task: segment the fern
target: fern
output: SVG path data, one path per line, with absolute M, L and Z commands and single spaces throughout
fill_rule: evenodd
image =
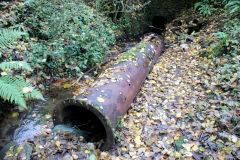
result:
M 9 100 L 12 104 L 14 101 L 14 103 L 22 106 L 25 108 L 27 108 L 26 101 L 25 103 L 25 98 L 27 99 L 31 99 L 31 98 L 44 100 L 44 99 L 40 91 L 39 91 L 33 87 L 28 83 L 21 77 L 20 76 L 15 78 L 9 75 L 5 76 L 0 77 L 0 96 L 1 98 Z M 26 92 L 26 88 L 27 90 L 29 92 Z
M 13 29 L 0 29 L 0 57 L 3 52 L 8 46 L 9 45 L 13 42 L 17 40 L 17 37 L 18 39 L 21 35 L 25 35 L 26 33 L 19 30 Z
M 25 108 L 27 108 L 26 103 L 24 99 L 24 96 L 21 91 L 17 84 L 18 80 L 16 78 L 15 80 L 10 76 L 9 75 L 7 76 L 0 77 L 0 94 L 1 98 L 9 100 L 12 104 L 13 102 L 22 106 Z
M 196 11 L 202 4 L 203 6 L 203 2 L 198 2 L 194 4 L 194 7 Z
M 195 10 L 198 10 L 202 15 L 203 13 L 203 16 L 207 17 L 211 15 L 213 11 L 216 11 L 216 8 L 212 8 L 210 4 L 209 5 L 210 1 L 211 0 L 204 0 L 201 2 L 195 3 L 194 6 Z
M 33 90 L 31 92 L 24 94 L 24 98 L 25 97 L 28 99 L 38 99 L 45 100 L 40 91 L 39 91 L 33 87 L 32 88 Z
M 228 2 L 225 6 L 225 8 L 229 11 L 227 12 L 234 15 L 235 14 L 239 14 L 240 8 L 240 2 L 238 1 L 232 1 Z
M 19 69 L 29 71 L 33 71 L 28 63 L 24 61 L 11 61 L 9 62 L 4 62 L 0 63 L 0 69 L 4 70 L 8 69 L 12 70 L 10 69 Z
M 40 91 L 39 91 L 35 88 L 29 83 L 28 83 L 20 76 L 14 77 L 10 74 L 8 74 L 5 76 L 0 77 L 0 97 L 3 99 L 19 105 L 25 108 L 27 108 L 27 107 L 25 99 L 31 99 L 31 98 L 44 100 L 44 99 Z M 20 30 L 8 29 L 4 29 L 0 30 L 0 57 L 6 47 L 14 41 L 20 36 L 26 34 L 25 32 L 21 32 Z M 21 61 L 11 61 L 9 62 L 4 62 L 0 63 L 0 69 L 3 70 L 14 70 L 19 69 L 28 71 L 32 71 L 31 67 L 30 66 L 27 62 Z
M 29 83 L 26 82 L 23 78 L 19 76 L 18 78 L 17 76 L 17 81 L 18 81 L 17 83 L 20 88 L 22 88 L 22 93 L 23 93 L 25 98 L 27 99 L 31 99 L 31 98 L 44 100 L 44 99 L 40 91 L 39 91 Z M 25 93 L 23 92 L 24 88 L 28 88 L 29 90 L 29 92 Z

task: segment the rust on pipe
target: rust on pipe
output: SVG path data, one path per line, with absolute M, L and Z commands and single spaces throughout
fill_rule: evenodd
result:
M 88 88 L 84 94 L 80 94 L 71 99 L 65 100 L 56 106 L 53 112 L 53 117 L 54 125 L 61 124 L 69 125 L 85 131 L 90 134 L 85 137 L 92 141 L 98 141 L 103 138 L 103 143 L 101 143 L 100 148 L 102 150 L 108 150 L 112 148 L 115 143 L 115 131 L 119 121 L 129 108 L 131 103 L 135 97 L 144 81 L 160 54 L 163 47 L 163 41 L 158 34 L 151 33 L 151 34 L 144 36 L 143 40 L 130 50 L 125 53 L 119 55 L 116 61 L 100 75 L 96 81 Z

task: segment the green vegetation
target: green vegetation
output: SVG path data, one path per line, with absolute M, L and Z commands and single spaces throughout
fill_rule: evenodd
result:
M 136 60 L 138 55 L 136 53 L 141 51 L 143 48 L 143 54 L 146 54 L 149 59 L 151 59 L 149 55 L 146 53 L 145 53 L 144 49 L 146 45 L 146 43 L 141 43 L 139 44 L 135 47 L 131 49 L 125 53 L 119 56 L 119 62 L 131 61 L 135 61 Z
M 204 0 L 201 2 L 195 3 L 194 8 L 198 10 L 202 15 L 203 13 L 203 16 L 207 17 L 211 15 L 213 11 L 216 11 L 216 8 L 213 8 L 209 3 L 210 0 Z
M 52 123 L 44 124 L 43 130 L 44 135 L 38 135 L 26 142 L 34 148 L 30 153 L 32 159 L 59 159 L 63 157 L 67 159 L 88 159 L 91 151 L 94 158 L 105 159 L 212 159 L 240 159 L 240 115 L 239 111 L 240 99 L 240 83 L 239 25 L 239 10 L 240 6 L 239 1 L 227 0 L 204 0 L 195 4 L 196 12 L 191 12 L 193 8 L 180 14 L 171 22 L 166 25 L 164 41 L 166 47 L 162 56 L 157 59 L 152 71 L 147 77 L 126 115 L 117 118 L 116 128 L 113 127 L 108 116 L 104 117 L 106 125 L 112 129 L 117 143 L 111 152 L 102 152 L 93 147 L 101 146 L 102 140 L 94 145 L 90 143 L 82 145 L 83 137 L 76 137 L 68 133 L 60 134 L 51 134 Z M 143 43 L 133 48 L 124 54 L 119 54 L 117 58 L 109 58 L 110 63 L 105 66 L 96 64 L 109 54 L 112 46 L 115 42 L 118 33 L 132 35 L 138 32 L 143 24 L 139 23 L 145 17 L 144 8 L 149 0 L 88 0 L 87 6 L 82 0 L 28 0 L 23 3 L 16 0 L 8 9 L 9 17 L 5 19 L 6 23 L 0 23 L 5 28 L 16 28 L 21 27 L 30 37 L 23 36 L 21 40 L 15 41 L 17 33 L 7 36 L 11 38 L 3 43 L 3 48 L 0 52 L 3 56 L 0 60 L 0 87 L 1 98 L 17 103 L 24 106 L 25 100 L 34 96 L 34 88 L 26 84 L 25 79 L 45 87 L 40 80 L 50 81 L 57 78 L 65 80 L 66 77 L 78 76 L 95 65 L 103 70 L 111 64 L 116 65 L 116 61 L 134 61 L 138 55 L 136 52 L 141 52 L 146 57 L 153 59 L 144 49 L 148 44 Z M 117 82 L 118 78 L 109 77 L 114 73 L 113 66 L 104 72 L 103 77 L 107 79 L 98 84 L 92 83 L 96 77 L 85 78 L 86 74 L 82 74 L 83 81 L 74 87 L 77 91 L 73 95 L 88 94 L 85 89 L 89 86 L 98 87 L 108 81 Z M 22 146 L 15 151 L 11 148 L 5 159 L 13 158 L 24 159 Z M 104 97 L 97 97 L 99 104 L 108 101 L 108 92 L 103 88 L 102 92 Z M 65 88 L 69 88 L 72 82 L 64 81 L 57 81 L 56 85 Z M 99 127 L 92 125 L 95 121 L 86 121 L 83 125 L 93 131 Z M 105 138 L 109 140 L 104 133 L 100 131 L 92 134 Z M 4 9 L 0 7 L 0 19 L 6 15 Z M 103 111 L 103 106 L 93 105 L 99 112 Z M 48 113 L 45 117 L 51 123 L 51 117 Z M 79 99 L 79 103 L 85 104 L 86 99 Z M 120 45 L 113 48 L 118 53 Z M 149 20 L 155 13 L 149 12 Z M 8 45 L 14 41 L 19 44 Z M 17 59 L 12 53 L 20 55 Z M 130 43 L 126 48 L 133 47 Z M 34 113 L 32 117 L 39 117 Z M 109 113 L 115 114 L 111 109 Z M 57 101 L 54 96 L 52 101 Z M 155 14 L 161 14 L 162 10 Z M 10 115 L 14 117 L 17 113 Z M 7 93 L 9 90 L 14 93 Z
M 96 0 L 96 4 L 95 2 L 93 6 L 94 7 L 100 12 L 105 14 L 106 16 L 111 17 L 112 20 L 121 28 L 122 34 L 126 34 L 127 36 L 131 36 L 138 35 L 141 30 L 142 26 L 142 23 L 146 17 L 145 16 L 145 6 L 146 6 L 152 1 L 150 0 L 141 0 L 143 1 L 135 0 Z
M 52 73 L 58 77 L 68 76 L 69 77 L 78 75 L 82 71 L 92 67 L 103 59 L 109 52 L 111 45 L 115 44 L 115 31 L 117 27 L 109 20 L 93 9 L 84 4 L 82 0 L 66 1 L 68 0 L 28 0 L 22 5 L 17 7 L 15 13 L 17 18 L 15 26 L 22 24 L 31 37 L 35 39 L 38 42 L 32 44 L 34 52 L 29 54 L 30 60 L 32 64 L 37 64 L 42 65 Z
M 225 9 L 226 9 L 228 14 L 232 14 L 232 17 L 236 17 L 238 15 L 239 17 L 240 6 L 240 2 L 238 1 L 233 1 L 233 0 L 229 2 L 225 5 Z
M 240 33 L 240 22 L 239 18 L 240 2 L 238 1 L 228 1 L 230 2 L 223 1 L 221 6 L 224 6 L 224 16 L 229 20 L 223 25 L 223 30 L 218 32 L 214 34 L 216 43 L 210 45 L 203 51 L 202 55 L 212 59 L 215 67 L 214 71 L 217 76 L 213 76 L 212 79 L 217 82 L 222 89 L 226 91 L 229 91 L 239 99 L 240 87 L 239 85 L 240 81 L 240 55 L 239 57 L 240 41 L 239 35 Z M 204 1 L 198 3 L 206 3 L 209 1 Z M 207 14 L 200 11 L 203 15 Z
M 1 29 L 0 32 L 0 56 L 2 56 L 4 50 L 13 42 L 17 40 L 17 38 L 21 36 L 22 35 L 27 34 L 24 32 L 19 31 L 21 30 L 5 29 L 6 30 Z
M 0 63 L 1 76 L 0 79 L 0 97 L 3 99 L 22 106 L 22 107 L 27 108 L 26 104 L 25 99 L 32 99 L 30 98 L 40 99 L 44 100 L 42 94 L 29 83 L 26 82 L 22 76 L 20 76 L 16 75 L 15 70 L 19 70 L 32 71 L 32 70 L 28 63 L 27 63 L 23 61 L 13 61 L 9 61 Z M 20 36 L 26 34 L 26 33 L 20 31 L 20 30 L 7 29 L 4 29 L 0 30 L 0 56 L 6 48 Z
M 110 54 L 111 47 L 115 44 L 118 33 L 122 34 L 126 31 L 133 35 L 140 30 L 135 28 L 131 24 L 137 21 L 139 17 L 143 16 L 143 9 L 150 1 L 117 1 L 119 0 L 110 1 L 100 0 L 88 2 L 87 6 L 83 0 L 75 0 L 71 1 L 65 0 L 27 0 L 14 3 L 13 7 L 5 7 L 1 8 L 0 13 L 8 15 L 10 18 L 0 24 L 5 33 L 0 32 L 0 35 L 4 41 L 0 41 L 1 46 L 0 50 L 0 54 L 3 55 L 1 61 L 0 68 L 2 72 L 1 81 L 1 97 L 5 100 L 18 104 L 26 108 L 26 103 L 24 99 L 35 98 L 43 99 L 42 94 L 23 79 L 30 79 L 33 75 L 38 76 L 37 80 L 33 80 L 35 84 L 39 85 L 42 81 L 59 79 L 65 77 L 69 78 L 79 76 L 85 71 L 99 63 Z M 16 38 L 24 34 L 29 35 L 22 37 L 22 42 L 19 42 Z M 6 93 L 10 88 L 14 93 Z M 24 32 L 15 29 L 20 27 Z M 13 41 L 15 44 L 9 46 Z M 6 30 L 3 28 L 12 28 Z M 135 27 L 141 27 L 138 21 L 139 26 Z M 29 66 L 33 66 L 33 69 Z M 27 75 L 24 75 L 25 71 Z

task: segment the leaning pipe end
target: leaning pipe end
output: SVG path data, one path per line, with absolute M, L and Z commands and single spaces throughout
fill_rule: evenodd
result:
M 63 124 L 79 129 L 89 134 L 85 137 L 87 141 L 97 142 L 103 139 L 103 143 L 98 147 L 102 150 L 110 150 L 113 146 L 115 143 L 114 133 L 114 129 L 112 127 L 108 117 L 102 113 L 100 109 L 92 104 L 88 104 L 87 102 L 79 100 L 73 99 L 66 99 L 58 104 L 55 108 L 53 112 L 53 119 L 54 125 Z

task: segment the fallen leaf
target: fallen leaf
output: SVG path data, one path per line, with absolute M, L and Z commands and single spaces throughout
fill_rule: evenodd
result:
M 239 140 L 235 143 L 235 147 L 240 148 L 240 140 Z
M 17 112 L 15 112 L 11 114 L 11 118 L 15 118 L 19 116 L 19 113 Z
M 97 97 L 97 100 L 101 103 L 105 102 L 104 101 L 104 99 L 100 97 Z
M 56 141 L 55 143 L 59 150 L 60 148 L 61 150 L 60 145 L 61 145 L 59 141 Z
M 85 150 L 85 153 L 88 154 L 91 152 L 89 150 Z
M 21 152 L 24 148 L 21 146 L 17 148 L 17 153 Z
M 179 134 L 175 134 L 174 139 L 175 141 L 179 140 L 180 135 Z
M 140 145 L 141 144 L 141 140 L 140 136 L 136 136 L 135 140 L 134 140 L 137 145 Z
M 74 154 L 72 154 L 73 159 L 78 159 L 78 156 Z
M 51 117 L 51 115 L 50 114 L 46 114 L 45 117 L 46 119 L 50 119 Z
M 217 136 L 215 135 L 211 135 L 211 139 L 214 141 L 215 140 Z
M 63 88 L 70 88 L 71 86 L 71 84 L 64 84 Z
M 22 90 L 23 93 L 25 94 L 29 93 L 33 91 L 33 88 L 31 87 L 24 87 Z
M 198 146 L 194 143 L 192 147 L 192 149 L 193 151 L 197 151 L 198 150 Z
M 205 148 L 201 146 L 200 148 L 199 146 L 199 150 L 202 152 L 206 151 L 205 150 Z
M 227 146 L 222 148 L 224 149 L 223 150 L 227 152 L 225 153 L 231 154 L 232 152 L 232 147 L 231 146 Z

